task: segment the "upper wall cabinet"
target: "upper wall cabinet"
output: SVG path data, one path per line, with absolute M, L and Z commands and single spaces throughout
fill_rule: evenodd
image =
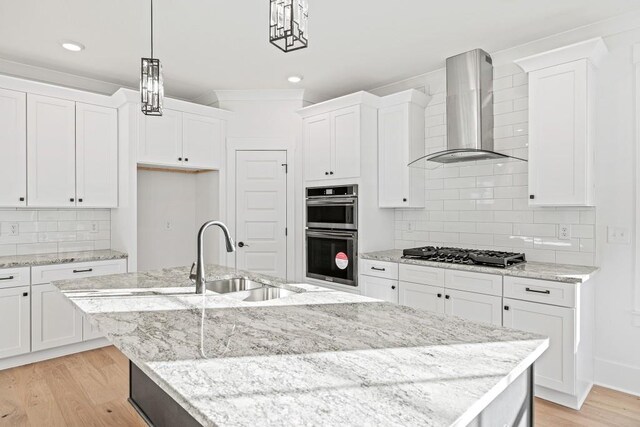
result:
M 35 207 L 76 207 L 75 156 L 76 152 L 75 139 L 76 135 L 75 124 L 75 102 L 61 99 L 29 94 L 27 105 L 28 183 L 28 205 Z
M 354 94 L 310 106 L 299 111 L 303 119 L 303 133 L 305 157 L 305 181 L 315 181 L 360 178 L 361 149 L 363 141 L 375 142 L 375 120 L 372 115 L 366 114 L 365 109 L 377 108 L 377 97 L 364 92 Z
M 408 163 L 424 155 L 425 149 L 425 124 L 424 111 L 429 99 L 427 95 L 416 90 L 410 90 L 382 98 L 378 114 L 378 168 L 379 172 L 378 199 L 380 208 L 423 208 L 425 201 L 425 171 L 420 168 L 408 168 Z
M 172 110 L 165 109 L 162 116 L 142 116 L 141 131 L 138 154 L 138 163 L 143 165 L 205 170 L 211 170 L 220 169 L 222 162 L 222 155 L 224 140 L 225 122 L 218 118 Z
M 118 146 L 117 123 L 117 110 L 107 107 L 78 103 L 73 101 L 31 94 L 27 95 L 27 156 L 28 186 L 27 205 L 35 207 L 117 207 L 117 160 Z
M 95 208 L 114 207 L 118 206 L 118 137 L 117 133 L 118 127 L 117 110 L 107 107 L 76 103 L 76 193 L 78 206 Z
M 597 38 L 515 61 L 529 76 L 529 204 L 533 206 L 593 206 L 595 185 L 593 177 L 595 89 L 596 66 L 608 50 L 601 38 Z
M 0 206 L 7 207 L 19 207 L 26 206 L 27 184 L 27 178 L 26 157 L 27 153 L 26 144 L 26 94 L 22 92 L 0 89 L 0 146 L 2 150 L 0 157 Z

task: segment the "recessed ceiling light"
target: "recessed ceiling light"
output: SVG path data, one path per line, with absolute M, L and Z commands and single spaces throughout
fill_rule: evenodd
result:
M 84 50 L 85 46 L 80 43 L 72 41 L 65 40 L 60 42 L 61 46 L 67 50 L 74 52 L 78 52 Z
M 290 83 L 300 83 L 303 79 L 303 77 L 301 76 L 294 75 L 287 78 Z

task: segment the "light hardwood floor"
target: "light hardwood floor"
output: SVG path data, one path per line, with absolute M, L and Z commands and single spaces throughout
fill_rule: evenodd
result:
M 114 346 L 99 349 L 21 367 L 0 371 L 0 426 L 44 426 L 48 427 L 67 426 L 147 426 L 126 401 L 128 390 L 128 361 Z M 640 427 L 640 397 L 595 386 L 580 412 L 572 410 L 536 398 L 536 426 L 547 427 L 583 426 L 588 427 L 613 426 L 620 427 Z

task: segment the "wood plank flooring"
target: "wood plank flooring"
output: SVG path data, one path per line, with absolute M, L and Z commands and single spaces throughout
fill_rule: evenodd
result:
M 114 346 L 94 350 L 16 368 L 0 371 L 0 426 L 44 426 L 48 427 L 67 426 L 125 426 L 142 427 L 146 425 L 126 400 L 128 393 L 128 361 Z M 568 427 L 572 426 L 589 427 L 640 427 L 640 398 L 627 394 L 596 386 L 579 412 L 536 398 L 536 427 Z

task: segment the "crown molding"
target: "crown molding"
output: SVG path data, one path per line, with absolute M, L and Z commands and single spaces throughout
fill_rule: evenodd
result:
M 163 101 L 163 108 L 173 110 L 223 119 L 229 119 L 235 113 L 222 109 L 196 103 L 165 97 Z M 114 102 L 118 108 L 126 104 L 139 104 L 140 100 L 139 92 L 129 89 L 121 88 L 112 96 Z
M 410 89 L 404 91 L 381 97 L 379 103 L 379 107 L 389 107 L 400 104 L 409 103 L 415 104 L 425 109 L 432 97 L 418 90 L 414 89 Z
M 348 107 L 356 105 L 365 105 L 378 108 L 380 101 L 380 97 L 364 91 L 362 91 L 351 94 L 319 103 L 297 110 L 298 114 L 303 117 L 308 117 L 334 110 Z
M 598 66 L 609 51 L 601 36 L 591 39 L 561 47 L 515 60 L 514 62 L 527 73 L 533 71 L 561 64 L 583 59 L 589 60 L 593 65 Z

